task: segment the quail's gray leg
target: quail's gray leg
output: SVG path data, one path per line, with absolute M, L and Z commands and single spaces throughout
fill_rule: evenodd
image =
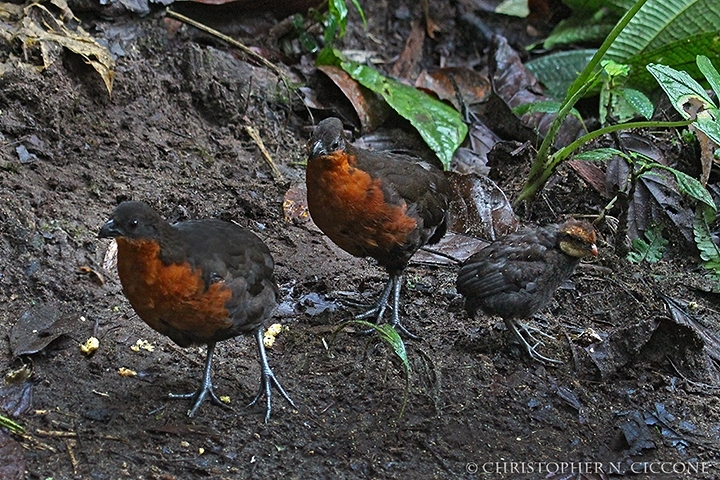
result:
M 216 343 L 212 342 L 208 344 L 203 376 L 200 388 L 195 392 L 184 394 L 175 394 L 171 393 L 167 396 L 172 399 L 191 399 L 195 402 L 188 412 L 188 416 L 192 417 L 206 398 L 208 398 L 215 404 L 227 408 L 231 408 L 219 399 L 214 393 L 211 378 L 212 362 Z
M 252 406 L 264 395 L 266 398 L 266 405 L 265 422 L 268 423 L 271 413 L 271 393 L 272 387 L 275 387 L 281 395 L 292 407 L 297 408 L 294 403 L 285 391 L 275 376 L 268 362 L 263 340 L 263 332 L 261 328 L 255 330 L 255 337 L 257 344 L 261 367 L 261 377 L 260 386 L 257 394 L 248 406 Z
M 369 310 L 354 317 L 357 320 L 369 318 L 374 318 L 376 324 L 380 324 L 387 308 L 388 302 L 392 294 L 392 315 L 391 326 L 400 333 L 408 338 L 417 340 L 420 337 L 407 330 L 401 322 L 399 313 L 400 305 L 400 297 L 402 282 L 402 273 L 389 274 L 391 275 L 385 287 L 381 293 L 375 305 Z M 363 332 L 366 333 L 371 333 L 373 329 Z

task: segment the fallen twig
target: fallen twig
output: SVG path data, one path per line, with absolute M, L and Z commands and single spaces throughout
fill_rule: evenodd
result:
M 72 439 L 65 439 L 65 443 L 71 462 L 73 469 L 74 474 L 77 475 L 79 470 L 79 463 L 75 454 L 75 448 L 77 444 L 76 440 Z
M 243 52 L 257 61 L 280 77 L 287 87 L 287 79 L 285 74 L 280 68 L 269 61 L 240 42 L 216 30 L 168 8 L 165 12 L 168 16 L 187 24 L 214 36 L 226 42 L 243 51 Z
M 248 133 L 260 150 L 263 156 L 270 167 L 274 178 L 278 182 L 285 182 L 284 177 L 275 164 L 272 158 L 267 150 L 261 137 L 257 129 L 256 129 L 250 125 L 245 125 L 244 128 L 247 133 Z
M 77 437 L 77 433 L 68 431 L 52 431 L 37 429 L 35 434 L 39 436 L 50 437 Z

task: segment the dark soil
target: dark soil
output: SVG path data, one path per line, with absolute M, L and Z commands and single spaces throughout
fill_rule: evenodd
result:
M 637 474 L 634 478 L 720 478 L 718 446 L 720 415 L 713 365 L 697 329 L 720 330 L 716 298 L 703 296 L 690 286 L 701 283 L 695 260 L 682 245 L 671 248 L 671 260 L 654 266 L 637 266 L 617 257 L 611 244 L 601 242 L 599 260 L 582 266 L 535 323 L 552 336 L 541 351 L 564 361 L 560 367 L 544 367 L 527 360 L 497 318 L 468 319 L 455 289 L 456 267 L 410 264 L 403 293 L 405 324 L 423 340 L 405 342 L 412 368 L 407 405 L 400 419 L 406 385 L 402 366 L 379 338 L 345 331 L 333 337 L 337 324 L 351 317 L 352 310 L 339 306 L 317 313 L 307 295 L 315 293 L 333 301 L 349 290 L 370 298 L 386 280 L 383 270 L 343 253 L 315 229 L 285 219 L 282 206 L 288 186 L 304 182 L 304 147 L 312 122 L 294 96 L 267 70 L 243 62 L 228 47 L 184 30 L 169 39 L 160 14 L 94 23 L 94 35 L 122 44 L 111 100 L 93 70 L 70 56 L 41 73 L 17 69 L 0 78 L 0 365 L 6 374 L 25 364 L 33 368 L 33 407 L 16 419 L 28 432 L 23 438 L 27 478 L 534 478 L 572 478 L 549 475 L 567 461 L 576 472 L 590 461 L 631 474 L 654 468 L 705 469 L 706 474 Z M 233 412 L 204 403 L 194 418 L 187 418 L 187 403 L 167 400 L 167 393 L 189 391 L 198 384 L 205 348 L 182 349 L 140 322 L 124 297 L 114 268 L 105 269 L 109 242 L 96 239 L 97 231 L 119 200 L 146 200 L 170 220 L 215 217 L 236 221 L 264 238 L 274 255 L 284 303 L 275 320 L 287 326 L 268 355 L 277 376 L 299 407 L 296 411 L 276 394 L 270 423 L 264 424 L 262 409 L 243 407 L 256 393 L 259 370 L 253 339 L 241 338 L 219 343 L 214 368 L 216 392 L 230 397 Z M 37 354 L 13 358 L 8 335 L 24 313 L 43 304 L 68 317 L 68 331 Z M 537 217 L 550 221 L 571 213 L 587 213 L 588 189 L 571 171 L 562 170 L 536 207 Z M 386 59 L 399 52 L 410 24 L 386 5 L 370 13 L 374 38 L 387 39 Z M 694 329 L 674 322 L 660 294 L 683 300 L 702 325 Z M 243 125 L 257 128 L 286 181 L 277 182 Z M 89 358 L 79 351 L 96 326 L 101 348 Z M 602 358 L 591 355 L 589 328 L 606 340 Z M 20 164 L 16 148 L 22 144 L 36 157 Z M 139 338 L 149 341 L 156 350 L 130 350 Z M 104 283 L 78 270 L 83 266 L 103 275 Z M 121 366 L 139 372 L 137 377 L 120 376 Z

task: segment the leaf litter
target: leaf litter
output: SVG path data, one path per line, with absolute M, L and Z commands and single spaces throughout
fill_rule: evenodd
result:
M 369 468 L 376 468 L 389 476 L 395 475 L 392 471 L 381 469 L 385 468 L 379 463 L 365 463 L 366 459 L 355 455 L 348 450 L 342 449 L 348 439 L 338 437 L 334 438 L 335 442 L 331 448 L 328 443 L 323 441 L 324 437 L 342 429 L 342 425 L 353 425 L 352 438 L 361 443 L 365 441 L 364 437 L 368 430 L 374 433 L 370 441 L 371 445 L 363 447 L 379 455 L 389 462 L 382 465 L 387 465 L 398 460 L 391 455 L 384 457 L 389 452 L 403 451 L 402 455 L 413 455 L 413 449 L 408 446 L 420 441 L 424 448 L 423 453 L 431 452 L 437 458 L 443 458 L 443 460 L 432 460 L 434 467 L 452 471 L 456 473 L 462 470 L 464 464 L 456 463 L 457 453 L 463 449 L 470 449 L 478 455 L 498 455 L 502 452 L 511 458 L 515 454 L 522 455 L 514 441 L 515 437 L 537 435 L 541 437 L 537 444 L 522 442 L 522 448 L 525 453 L 529 448 L 542 449 L 542 444 L 546 445 L 559 437 L 556 431 L 549 435 L 541 424 L 529 425 L 523 420 L 517 421 L 518 416 L 522 419 L 525 411 L 523 407 L 526 403 L 521 402 L 524 392 L 530 389 L 526 381 L 530 376 L 522 374 L 527 370 L 525 365 L 513 356 L 512 346 L 508 346 L 495 335 L 487 329 L 483 322 L 471 323 L 461 314 L 457 298 L 453 297 L 452 289 L 446 286 L 452 283 L 452 271 L 439 271 L 433 268 L 427 269 L 414 265 L 410 270 L 421 272 L 423 281 L 438 287 L 438 291 L 434 293 L 432 298 L 427 298 L 417 290 L 411 290 L 407 294 L 412 296 L 414 301 L 407 306 L 413 316 L 430 328 L 436 321 L 439 327 L 434 330 L 428 342 L 433 344 L 433 348 L 439 346 L 446 355 L 438 355 L 437 361 L 440 366 L 437 371 L 443 374 L 445 383 L 439 388 L 438 401 L 434 403 L 435 407 L 439 407 L 443 410 L 433 411 L 425 402 L 424 392 L 414 392 L 411 388 L 411 394 L 407 399 L 409 407 L 406 411 L 404 419 L 409 419 L 414 425 L 418 425 L 419 434 L 415 437 L 415 429 L 408 432 L 406 428 L 389 432 L 386 425 L 376 424 L 374 429 L 364 430 L 367 416 L 368 407 L 372 407 L 377 416 L 382 416 L 380 423 L 397 413 L 398 404 L 393 396 L 395 392 L 391 388 L 392 378 L 388 378 L 387 372 L 382 372 L 382 375 L 370 376 L 376 366 L 377 358 L 369 358 L 374 361 L 368 361 L 368 357 L 363 355 L 364 348 L 357 348 L 360 343 L 354 338 L 346 342 L 340 339 L 334 355 L 335 362 L 326 365 L 327 359 L 323 357 L 322 349 L 318 348 L 319 353 L 310 347 L 319 344 L 316 337 L 302 335 L 307 326 L 301 324 L 301 328 L 293 328 L 287 338 L 290 349 L 286 346 L 284 354 L 274 358 L 279 362 L 287 355 L 287 372 L 293 371 L 291 377 L 296 377 L 301 380 L 298 384 L 302 383 L 307 385 L 306 389 L 308 401 L 310 408 L 317 409 L 315 413 L 320 412 L 319 416 L 305 416 L 303 412 L 299 413 L 305 422 L 300 428 L 314 431 L 322 431 L 322 435 L 316 433 L 315 439 L 310 440 L 306 438 L 293 443 L 294 447 L 302 450 L 301 454 L 318 458 L 326 454 L 328 448 L 332 449 L 331 455 L 342 462 L 347 458 L 348 464 L 343 463 L 342 467 L 362 469 Z M 646 345 L 661 345 L 667 348 L 669 344 L 657 344 L 658 338 L 653 339 L 657 331 L 663 328 L 668 328 L 667 323 L 652 317 L 660 311 L 653 302 L 653 296 L 644 291 L 639 293 L 640 287 L 633 285 L 624 288 L 632 294 L 639 296 L 643 295 L 649 306 L 644 308 L 630 308 L 622 310 L 626 302 L 617 300 L 627 291 L 619 288 L 611 290 L 614 294 L 603 293 L 602 295 L 595 295 L 597 285 L 608 279 L 588 274 L 590 281 L 579 276 L 577 280 L 578 288 L 574 290 L 559 292 L 557 306 L 553 306 L 553 316 L 560 318 L 571 323 L 570 327 L 577 328 L 584 327 L 588 324 L 593 324 L 600 333 L 600 338 L 610 338 L 617 348 L 617 355 L 613 357 L 611 363 L 613 368 L 607 370 L 608 378 L 619 378 L 622 382 L 628 377 L 634 378 L 638 371 L 644 375 L 648 375 L 656 382 L 664 386 L 664 380 L 660 380 L 654 373 L 662 362 L 656 358 L 654 363 L 649 363 L 650 369 L 643 365 L 642 361 L 647 361 L 648 357 L 647 353 L 654 350 L 650 348 L 645 349 Z M 263 177 L 270 173 L 254 166 L 248 167 L 245 160 L 233 157 L 232 162 L 228 162 L 220 155 L 212 160 L 224 166 L 221 184 L 213 184 L 214 188 L 209 188 L 204 192 L 213 199 L 206 204 L 197 197 L 197 184 L 206 181 L 198 172 L 208 172 L 208 177 L 217 177 L 219 172 L 206 170 L 210 166 L 200 163 L 194 164 L 194 158 L 182 156 L 182 160 L 178 161 L 178 153 L 183 150 L 171 141 L 169 141 L 163 145 L 163 150 L 168 153 L 168 159 L 162 158 L 143 159 L 139 161 L 141 168 L 156 174 L 155 165 L 160 165 L 161 170 L 166 167 L 168 171 L 175 171 L 178 164 L 183 165 L 191 164 L 193 169 L 191 174 L 187 172 L 178 174 L 183 181 L 192 181 L 195 193 L 186 193 L 186 185 L 172 184 L 178 190 L 172 193 L 169 199 L 161 195 L 162 199 L 157 198 L 159 188 L 157 183 L 149 185 L 144 183 L 145 179 L 135 177 L 134 187 L 138 189 L 136 193 L 152 197 L 163 203 L 167 202 L 174 205 L 182 204 L 191 209 L 195 209 L 192 213 L 211 213 L 235 211 L 239 208 L 250 218 L 262 218 L 265 222 L 267 217 L 277 219 L 272 212 L 261 204 L 266 201 L 270 204 L 277 201 L 277 197 L 282 197 L 285 192 L 277 192 L 267 183 L 263 183 Z M 372 270 L 367 268 L 365 264 L 352 270 L 348 269 L 346 265 L 352 265 L 352 259 L 343 258 L 338 269 L 338 261 L 329 257 L 322 247 L 322 242 L 317 242 L 318 234 L 303 226 L 300 221 L 296 224 L 292 222 L 279 228 L 268 222 L 269 230 L 267 234 L 278 260 L 278 274 L 284 277 L 286 286 L 291 279 L 299 278 L 297 296 L 302 299 L 311 301 L 313 306 L 318 305 L 322 308 L 326 299 L 325 294 L 327 290 L 336 290 L 345 286 L 348 280 L 362 279 L 367 284 L 364 288 L 371 288 L 374 280 Z M 239 417 L 242 421 L 229 420 L 225 418 L 218 420 L 212 411 L 203 420 L 221 432 L 228 432 L 226 422 L 232 422 L 232 435 L 227 435 L 226 439 L 212 447 L 217 454 L 217 459 L 220 464 L 224 461 L 237 465 L 238 452 L 253 459 L 253 465 L 261 474 L 267 466 L 264 461 L 257 460 L 268 458 L 267 451 L 262 451 L 263 445 L 268 444 L 278 445 L 281 447 L 271 449 L 272 454 L 277 455 L 280 451 L 284 455 L 290 455 L 289 449 L 285 448 L 283 443 L 296 434 L 293 424 L 289 422 L 280 434 L 276 433 L 277 428 L 257 430 L 256 426 L 248 427 L 248 417 Z M 557 371 L 567 386 L 556 390 L 558 397 L 566 404 L 571 407 L 573 413 L 569 416 L 563 416 L 563 412 L 555 412 L 565 421 L 569 422 L 573 426 L 577 425 L 577 407 L 586 408 L 600 419 L 600 427 L 593 425 L 592 433 L 587 433 L 590 429 L 580 426 L 573 434 L 580 442 L 591 441 L 593 445 L 600 445 L 615 433 L 619 431 L 617 424 L 608 426 L 607 419 L 608 404 L 617 408 L 617 403 L 609 397 L 603 395 L 601 391 L 592 389 L 588 380 L 593 375 L 585 376 L 582 369 L 585 365 L 581 356 L 579 364 L 581 371 Z M 81 288 L 83 292 L 88 292 L 90 288 L 97 289 L 95 294 L 85 294 L 99 301 L 103 308 L 102 315 L 109 315 L 108 312 L 112 311 L 112 317 L 118 317 L 114 310 L 110 310 L 111 305 L 117 308 L 116 304 L 123 305 L 117 298 L 123 298 L 118 294 L 117 280 L 109 280 L 107 285 L 86 285 Z M 117 359 L 112 355 L 123 356 L 122 351 L 117 353 L 101 351 L 95 357 L 88 359 L 80 358 L 87 363 L 88 370 L 94 374 L 93 381 L 102 381 L 106 378 L 96 372 L 102 372 L 103 366 L 107 367 L 102 360 Z M 298 315 L 302 322 L 312 322 L 322 326 L 321 322 L 341 319 L 343 314 L 341 308 L 334 312 L 328 308 L 323 310 L 322 314 L 314 315 L 307 313 Z M 308 265 L 298 266 L 299 258 L 292 258 L 295 254 L 293 249 L 300 245 L 312 245 L 315 241 L 313 256 Z M 119 171 L 122 176 L 133 169 L 126 170 L 127 166 L 124 162 L 131 164 L 135 159 L 129 160 L 122 152 L 118 152 L 120 159 L 111 163 L 100 163 L 105 170 Z M 242 386 L 236 392 L 238 397 L 252 395 L 252 392 L 244 392 L 242 373 L 244 369 L 253 368 L 252 361 L 246 365 L 242 359 L 242 355 L 233 356 L 233 362 L 237 361 L 241 365 L 238 369 L 239 375 L 233 381 L 238 380 Z M 153 415 L 158 415 L 162 423 L 170 419 L 170 426 L 176 422 L 180 424 L 184 421 L 182 416 L 178 416 L 170 409 L 164 410 L 148 409 L 144 411 L 154 411 Z M 143 330 L 141 325 L 136 325 L 130 321 L 128 325 L 124 325 L 125 333 L 109 340 L 111 345 L 115 343 L 122 345 L 129 344 L 124 339 L 129 337 L 127 330 L 138 332 L 147 333 L 147 330 Z M 213 139 L 209 145 L 216 145 L 215 141 L 226 146 L 229 142 L 228 138 L 222 128 L 214 124 L 210 127 L 206 126 L 207 130 L 213 131 Z M 244 183 L 239 188 L 236 182 L 237 177 L 232 173 L 238 164 L 243 169 L 242 174 L 253 178 L 253 182 L 259 182 L 261 186 L 259 189 L 257 184 Z M 171 466 L 167 463 L 156 463 L 154 458 L 138 453 L 143 462 L 148 462 L 153 465 L 161 465 L 161 468 L 169 468 L 178 475 L 182 475 L 181 467 Z M 142 398 L 138 400 L 144 407 L 154 402 L 162 402 L 162 392 L 146 390 L 152 398 Z M 482 210 L 478 209 L 481 213 L 477 213 L 477 217 L 488 218 L 492 217 L 493 208 L 497 205 L 492 202 L 482 201 Z M 647 444 L 640 441 L 631 441 L 626 450 L 632 452 L 639 446 L 639 451 L 648 456 L 653 455 L 651 451 L 641 446 Z M 176 459 L 183 464 L 189 460 L 176 457 L 171 445 L 163 445 L 162 455 L 166 458 Z M 366 378 L 380 386 L 379 392 L 387 395 L 381 398 L 367 383 L 357 382 L 357 378 Z M 233 190 L 233 199 L 229 206 L 217 193 L 226 189 Z M 334 277 L 328 276 L 327 285 L 317 280 L 320 275 L 319 270 L 324 269 L 333 270 Z M 199 472 L 210 474 L 214 471 L 209 467 L 199 462 L 193 462 L 191 468 L 195 468 Z M 410 441 L 402 444 L 384 442 L 383 437 L 388 434 L 392 437 L 399 438 L 405 436 L 410 437 L 401 439 Z M 104 211 L 108 206 L 104 200 L 100 202 L 89 201 L 90 209 Z M 329 375 L 337 374 L 337 378 L 333 377 L 333 381 L 337 381 L 344 388 L 337 390 L 332 389 L 333 382 L 327 383 L 324 379 Z M 512 187 L 508 188 L 508 182 L 494 181 L 501 193 L 512 192 Z M 244 192 L 249 189 L 261 190 L 266 187 L 270 192 L 258 192 L 252 200 Z M 414 469 L 422 469 L 426 458 L 414 458 Z M 183 112 L 183 122 L 188 119 L 188 129 L 190 124 L 189 119 L 195 114 L 191 107 L 187 112 Z M 489 400 L 500 391 L 506 393 L 500 394 L 501 402 L 493 405 Z M 142 445 L 150 451 L 156 445 L 157 437 L 146 443 Z M 623 321 L 629 324 L 636 324 L 642 327 L 636 330 L 622 329 L 625 325 Z M 569 305 L 573 305 L 579 313 L 575 315 L 568 315 L 566 309 Z M 670 328 L 668 337 L 672 337 L 674 333 L 682 332 L 687 333 L 688 329 L 674 329 Z M 167 355 L 163 356 L 162 348 L 158 349 L 157 356 L 153 361 L 162 361 Z M 613 269 L 614 274 L 626 278 L 624 268 Z M 608 296 L 613 297 L 611 303 L 611 309 L 607 309 L 604 303 Z M 600 402 L 608 402 L 600 408 L 592 397 L 597 394 Z M 538 370 L 538 380 L 535 386 L 544 381 L 542 370 Z M 311 297 L 312 292 L 303 291 L 303 289 L 318 289 L 317 297 Z M 144 433 L 138 431 L 137 439 L 138 445 L 142 443 Z M 88 438 L 86 442 L 96 442 L 92 445 L 102 445 L 97 438 Z M 472 342 L 467 340 L 469 330 L 476 332 Z M 196 142 L 202 142 L 202 134 L 196 129 Z M 139 158 L 143 158 L 142 149 L 131 153 Z M 614 315 L 622 317 L 623 322 L 618 322 L 613 324 Z M 691 354 L 697 346 L 692 342 L 688 342 Z M 102 429 L 101 423 L 90 424 L 93 429 Z M 492 165 L 495 170 L 502 169 L 504 165 L 496 163 Z M 208 433 L 206 441 L 213 443 L 213 434 Z M 235 442 L 235 437 L 242 439 L 242 444 L 239 448 Z M 234 353 L 236 345 L 223 347 Z M 81 148 L 77 148 L 77 154 L 80 158 L 84 158 Z M 218 86 L 218 84 L 208 84 L 222 92 L 222 86 Z M 125 149 L 134 142 L 126 138 Z M 660 442 L 655 442 L 654 450 L 659 450 L 661 446 Z M 501 207 L 500 211 L 509 214 L 513 211 Z M 562 187 L 573 184 L 571 177 Z M 311 430 L 317 426 L 320 418 L 322 423 L 318 430 Z M 494 444 L 491 449 L 485 447 L 491 440 Z M 173 62 L 171 52 L 165 61 Z M 577 205 L 577 202 L 566 200 L 568 205 Z M 513 437 L 510 445 L 505 443 L 508 437 Z M 496 430 L 502 432 L 501 436 L 492 435 Z M 81 469 L 86 468 L 81 461 L 77 466 Z M 549 201 L 551 205 L 556 199 L 551 195 Z M 488 404 L 492 410 L 491 414 L 486 413 Z M 142 147 L 147 150 L 147 143 L 143 140 Z M 172 382 L 181 380 L 169 379 L 164 379 L 163 382 L 168 381 Z M 362 414 L 362 418 L 354 415 L 356 411 Z M 259 442 L 254 441 L 255 436 L 263 439 Z M 438 440 L 424 441 L 432 436 Z M 165 360 L 171 362 L 176 367 L 176 360 Z M 133 469 L 135 465 L 129 464 L 127 469 Z M 113 389 L 113 394 L 124 394 Z M 138 336 L 132 336 L 129 345 Z M 602 285 L 615 286 L 611 282 Z M 52 384 L 48 389 L 60 384 L 59 383 Z M 660 395 L 657 391 L 648 395 Z M 592 454 L 598 454 L 598 450 L 589 452 Z M 429 475 L 433 473 L 428 470 L 423 471 Z M 578 386 L 572 386 L 574 381 L 578 382 Z M 299 336 L 294 341 L 290 336 Z M 48 361 L 42 360 L 43 365 L 47 365 Z M 484 181 L 479 181 L 478 185 L 484 185 Z M 102 397 L 98 400 L 106 401 L 106 397 Z M 492 366 L 492 368 L 484 369 L 486 365 Z M 638 272 L 628 268 L 628 272 Z M 438 432 L 438 428 L 448 430 Z M 510 430 L 514 435 L 506 435 Z M 307 448 L 313 450 L 303 450 L 305 444 Z M 163 177 L 164 180 L 170 180 L 170 177 Z M 604 254 L 613 258 L 609 252 Z M 122 319 L 120 323 L 124 324 L 126 319 Z M 297 183 L 297 174 L 293 177 Z M 97 258 L 98 264 L 103 258 Z M 691 376 L 693 372 L 684 372 Z M 127 411 L 123 402 L 123 411 Z M 129 417 L 132 413 L 123 413 Z M 114 292 L 108 297 L 107 292 Z M 612 259 L 618 262 L 623 261 L 618 259 Z M 273 467 L 277 468 L 279 464 L 274 464 Z M 293 148 L 297 148 L 297 144 L 293 144 Z M 119 189 L 112 192 L 118 194 Z M 70 288 L 66 290 L 70 292 L 74 289 Z M 88 301 L 86 297 L 80 301 Z M 636 307 L 632 301 L 628 303 Z M 348 389 L 348 385 L 356 386 Z M 473 419 L 477 419 L 477 423 L 473 423 Z M 187 70 L 187 64 L 182 66 Z M 492 194 L 486 196 L 492 199 Z M 102 296 L 96 293 L 102 291 Z M 46 349 L 40 349 L 41 354 Z M 299 353 L 293 357 L 293 352 Z M 688 358 L 694 358 L 689 353 Z M 453 388 L 447 388 L 448 383 Z M 465 435 L 466 430 L 471 435 Z M 216 118 L 224 119 L 221 115 Z M 175 138 L 171 134 L 168 138 Z M 297 149 L 293 155 L 297 156 Z M 293 219 L 292 214 L 287 217 Z M 611 381 L 607 385 L 614 385 Z M 535 422 L 533 418 L 528 422 Z M 563 437 L 563 441 L 570 439 Z M 616 455 L 611 452 L 610 457 Z M 86 262 L 80 262 L 84 264 L 91 264 Z M 376 445 L 381 448 L 374 449 Z M 502 179 L 512 178 L 507 176 Z M 482 435 L 477 434 L 482 430 Z M 284 250 L 290 250 L 289 254 Z M 594 322 L 597 318 L 600 322 Z M 190 352 L 184 355 L 190 356 Z M 114 373 L 118 370 L 110 370 Z M 300 384 L 296 388 L 301 389 Z M 358 389 L 358 385 L 364 387 Z M 433 470 L 437 476 L 437 470 Z M 659 349 L 663 352 L 668 350 Z M 182 123 L 178 121 L 175 125 Z M 433 319 L 428 321 L 427 317 Z M 647 324 L 642 322 L 648 320 Z M 586 394 L 593 391 L 591 395 Z M 602 439 L 599 443 L 598 437 Z M 550 193 L 554 194 L 551 188 Z M 258 115 L 258 120 L 262 116 Z M 503 205 L 501 201 L 498 205 Z M 605 310 L 610 310 L 608 314 Z M 51 362 L 56 362 L 53 358 Z M 59 365 L 60 369 L 64 365 Z M 338 418 L 341 422 L 337 423 Z M 352 463 L 353 467 L 348 466 Z M 547 220 L 547 217 L 541 219 Z M 431 305 L 435 303 L 439 305 Z M 126 402 L 130 404 L 134 402 Z

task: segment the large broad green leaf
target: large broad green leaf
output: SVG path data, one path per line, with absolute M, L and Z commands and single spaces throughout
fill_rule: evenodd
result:
M 596 49 L 580 49 L 548 55 L 529 61 L 525 65 L 543 84 L 547 90 L 546 93 L 553 98 L 562 99 L 564 98 L 568 88 L 588 63 L 595 53 Z
M 713 61 L 720 58 L 720 0 L 649 0 L 630 22 L 614 42 L 605 57 L 619 62 L 642 67 L 651 62 L 664 64 L 680 69 L 691 66 L 695 68 L 695 59 L 698 54 L 707 55 Z M 651 80 L 645 75 L 644 68 L 636 68 L 634 72 L 637 76 L 634 83 L 645 83 Z M 695 77 L 698 73 L 696 68 L 690 74 Z
M 692 119 L 696 117 L 695 126 L 717 144 L 720 144 L 720 112 L 701 85 L 697 82 L 685 71 L 679 71 L 663 65 L 656 65 L 650 64 L 647 68 L 666 93 L 674 108 L 686 119 Z M 720 80 L 714 66 L 708 62 L 707 57 L 699 57 L 697 63 L 713 88 L 720 88 Z
M 577 24 L 564 20 L 557 26 L 543 44 L 543 48 L 550 50 L 557 46 L 581 43 L 595 42 L 600 43 L 610 32 L 615 25 L 607 22 L 588 25 L 586 24 Z
M 699 55 L 696 60 L 698 67 L 704 76 L 711 86 L 717 97 L 720 97 L 720 74 L 708 58 L 703 55 Z
M 720 64 L 720 0 L 648 0 L 615 40 L 606 53 L 605 58 L 632 66 L 628 84 L 644 89 L 654 88 L 654 82 L 644 67 L 650 63 L 664 64 L 680 70 L 686 70 L 692 77 L 701 78 L 695 60 L 697 55 L 705 55 L 715 64 Z M 570 82 L 560 77 L 568 71 L 578 71 L 580 55 L 577 51 L 570 54 L 563 52 L 543 57 L 544 63 L 534 59 L 531 69 L 540 81 L 550 86 L 551 91 L 555 97 L 558 91 L 567 91 Z M 598 3 L 608 8 L 622 7 L 628 8 L 635 3 L 630 0 L 606 0 Z M 583 0 L 565 0 L 573 8 L 583 7 Z M 587 0 L 589 5 L 594 6 L 599 2 Z
M 689 118 L 689 113 L 684 111 L 684 105 L 693 98 L 705 109 L 714 107 L 714 104 L 707 94 L 704 88 L 685 71 L 679 71 L 665 65 L 659 65 L 651 64 L 646 67 L 660 85 L 665 91 L 676 110 L 687 118 Z
M 376 70 L 365 65 L 345 59 L 341 52 L 324 50 L 317 60 L 319 64 L 333 64 L 338 65 L 363 86 L 381 95 L 385 100 L 398 114 L 407 119 L 420 134 L 429 147 L 433 150 L 444 165 L 448 170 L 454 153 L 466 136 L 468 130 L 459 112 L 452 107 L 411 86 L 405 85 L 393 79 L 384 76 Z

